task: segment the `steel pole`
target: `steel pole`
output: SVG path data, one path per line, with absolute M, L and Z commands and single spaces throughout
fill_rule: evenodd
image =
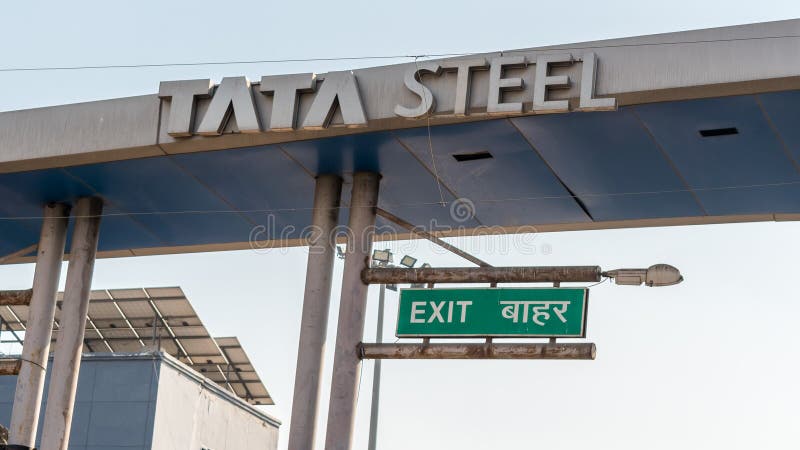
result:
M 376 450 L 378 417 L 380 398 L 380 390 L 381 368 L 382 361 L 379 359 L 374 362 L 374 366 L 370 422 L 368 446 L 368 450 Z M 376 337 L 376 343 L 381 344 L 383 332 L 385 299 L 386 285 L 380 285 Z
M 288 450 L 313 450 L 316 432 L 316 423 L 327 330 L 335 248 L 335 228 L 338 223 L 342 181 L 340 177 L 335 175 L 320 175 L 316 181 L 314 208 L 312 219 L 313 232 L 309 239 L 309 252 L 307 264 L 305 289 L 297 361 L 288 446 Z
M 72 240 L 59 330 L 49 385 L 41 445 L 42 450 L 67 450 L 68 446 L 76 391 L 80 366 L 93 272 L 97 249 L 102 208 L 102 200 L 93 198 L 79 198 L 75 210 L 76 217 Z
M 361 360 L 358 353 L 358 346 L 363 336 L 368 287 L 361 279 L 361 272 L 368 267 L 373 238 L 380 177 L 377 173 L 360 172 L 354 174 L 350 210 L 347 252 L 345 261 L 340 303 L 337 334 L 326 435 L 325 450 L 350 450 L 352 442 Z
M 37 431 L 42 397 L 56 304 L 56 297 L 63 259 L 69 216 L 69 206 L 61 204 L 49 204 L 44 209 L 44 216 L 37 253 L 33 282 L 33 291 L 30 303 L 30 312 L 21 357 L 21 363 L 17 380 L 9 432 L 9 444 L 25 448 L 34 448 Z

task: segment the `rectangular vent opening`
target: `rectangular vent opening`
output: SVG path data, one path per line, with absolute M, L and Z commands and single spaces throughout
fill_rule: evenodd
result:
M 452 155 L 455 160 L 459 162 L 463 162 L 470 161 L 486 159 L 492 159 L 493 157 L 490 152 L 486 151 L 481 151 L 479 152 L 472 153 L 454 154 Z
M 731 135 L 735 135 L 739 133 L 737 128 L 733 127 L 724 128 L 710 129 L 699 130 L 700 135 L 703 137 L 711 137 Z

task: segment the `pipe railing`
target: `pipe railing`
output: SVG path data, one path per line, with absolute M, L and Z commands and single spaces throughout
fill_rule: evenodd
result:
M 359 348 L 359 356 L 363 359 L 537 359 L 560 360 L 594 360 L 596 355 L 596 347 L 594 343 L 446 343 L 436 344 L 426 343 L 378 344 L 360 343 Z
M 0 291 L 0 306 L 20 306 L 29 305 L 31 301 L 33 290 L 29 289 L 27 290 L 8 290 Z
M 407 283 L 412 284 L 439 283 L 514 283 L 597 282 L 601 281 L 601 270 L 599 266 L 542 266 L 538 267 L 462 267 L 440 268 L 389 268 L 377 267 L 364 269 L 361 275 L 362 281 L 366 284 L 392 284 Z

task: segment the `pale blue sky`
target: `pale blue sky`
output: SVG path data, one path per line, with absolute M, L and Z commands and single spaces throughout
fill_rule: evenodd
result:
M 794 448 L 798 442 L 800 371 L 795 355 L 800 339 L 794 329 L 800 310 L 797 294 L 798 223 L 751 224 L 539 234 L 533 241 L 535 255 L 490 250 L 514 238 L 460 239 L 456 241 L 496 265 L 596 264 L 609 268 L 667 262 L 680 267 L 687 280 L 680 286 L 658 289 L 602 285 L 591 291 L 587 337 L 599 347 L 596 362 L 414 361 L 385 362 L 379 450 L 533 448 L 561 449 Z M 5 4 L 0 34 L 4 47 L 0 67 L 118 64 L 488 51 L 800 17 L 800 2 L 685 1 L 653 2 L 369 2 L 365 1 L 236 3 L 232 2 L 17 2 Z M 97 263 L 94 288 L 176 285 L 183 287 L 213 335 L 238 335 L 278 404 L 265 409 L 285 421 L 279 447 L 286 448 L 306 256 L 302 249 L 102 260 Z M 379 61 L 140 69 L 0 73 L 0 111 L 156 92 L 160 80 L 247 75 L 254 79 L 263 74 L 329 70 L 383 64 Z M 466 264 L 419 241 L 392 245 L 398 253 L 409 252 L 437 266 Z M 365 450 L 372 362 L 364 365 L 355 448 Z M 33 266 L 0 266 L 0 288 L 30 288 Z M 337 260 L 329 343 L 333 347 L 342 263 Z M 389 292 L 385 335 L 393 335 L 397 295 Z M 367 326 L 367 341 L 374 337 L 375 289 Z M 320 417 L 326 418 L 327 385 Z M 331 362 L 329 357 L 325 381 L 329 381 Z

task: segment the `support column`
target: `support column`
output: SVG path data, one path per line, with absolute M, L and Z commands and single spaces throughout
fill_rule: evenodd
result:
M 9 444 L 24 448 L 34 448 L 37 431 L 42 397 L 56 304 L 56 296 L 62 265 L 69 215 L 69 206 L 61 204 L 49 204 L 44 209 L 44 216 L 37 253 L 29 317 L 21 357 L 21 364 L 16 387 L 9 431 Z
M 316 184 L 312 222 L 313 232 L 309 239 L 309 250 L 300 336 L 299 341 L 289 440 L 288 450 L 313 450 L 316 431 L 316 422 L 328 320 L 335 248 L 335 228 L 338 223 L 342 181 L 338 175 L 321 175 L 316 179 Z
M 97 248 L 102 207 L 102 201 L 97 198 L 80 198 L 75 209 L 75 223 L 72 239 L 65 290 L 62 305 L 61 322 L 49 385 L 47 403 L 41 443 L 41 448 L 48 450 L 67 450 L 68 445 L 83 344 L 93 272 Z
M 360 360 L 358 347 L 363 337 L 368 286 L 361 280 L 361 272 L 368 267 L 373 238 L 379 187 L 380 174 L 361 172 L 354 175 L 350 210 L 347 253 L 345 261 L 339 313 L 337 334 L 325 446 L 325 450 L 350 450 L 351 446 L 359 381 Z

